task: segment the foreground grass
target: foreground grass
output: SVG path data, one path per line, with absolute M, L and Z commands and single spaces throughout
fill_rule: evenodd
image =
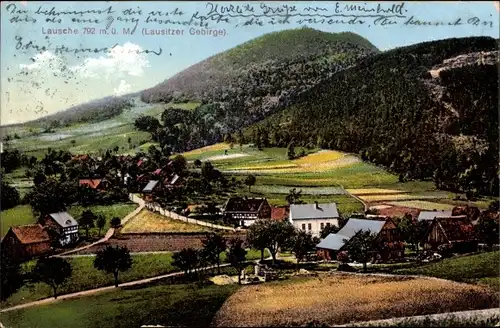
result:
M 263 285 L 246 287 L 231 296 L 214 318 L 214 324 L 221 327 L 256 326 L 302 326 L 314 320 L 328 325 L 343 324 L 350 322 L 375 320 L 399 317 L 494 307 L 498 306 L 498 296 L 492 291 L 482 287 L 438 280 L 377 277 L 364 277 L 345 275 L 321 275 L 317 278 L 307 278 L 291 279 L 283 283 L 271 283 Z
M 132 233 L 155 232 L 160 232 L 164 233 L 173 232 L 207 232 L 212 230 L 204 226 L 185 222 L 168 218 L 159 214 L 146 210 L 142 210 L 140 213 L 128 221 L 121 230 L 121 233 Z
M 5 236 L 5 235 L 12 226 L 23 225 L 31 224 L 36 223 L 36 219 L 32 213 L 31 206 L 27 205 L 21 205 L 10 209 L 6 210 L 0 212 L 0 229 L 1 229 L 0 233 L 1 237 Z
M 84 257 L 78 257 L 68 258 L 73 270 L 72 276 L 68 282 L 59 289 L 58 294 L 65 294 L 112 285 L 114 282 L 112 275 L 96 270 L 93 265 L 94 256 L 86 256 Z M 120 273 L 119 277 L 120 283 L 137 280 L 169 273 L 180 270 L 173 265 L 172 253 L 162 253 L 160 254 L 132 254 L 133 263 L 132 268 L 126 272 Z M 7 301 L 3 302 L 1 307 L 3 308 L 38 300 L 52 296 L 52 291 L 46 284 L 40 283 L 27 283 L 16 293 L 10 297 Z M 247 250 L 246 260 L 252 260 L 260 258 L 260 251 L 254 250 Z M 23 269 L 25 273 L 29 273 L 35 264 L 35 261 L 31 261 L 24 264 Z M 221 255 L 221 261 L 226 263 L 226 256 L 224 252 Z M 270 256 L 266 250 L 265 257 Z
M 16 311 L 1 313 L 0 318 L 1 322 L 7 327 L 46 328 L 58 328 L 69 327 L 73 328 L 130 327 L 139 327 L 146 324 L 153 325 L 177 326 L 194 327 L 192 326 L 207 327 L 217 311 L 227 298 L 240 287 L 235 285 L 197 287 L 193 284 L 182 284 L 178 285 L 160 285 L 135 289 L 126 289 L 122 288 L 106 293 L 74 299 L 43 306 L 34 307 Z
M 423 275 L 463 282 L 482 284 L 498 289 L 500 277 L 500 251 L 496 251 L 481 254 L 445 259 L 439 262 L 422 265 L 417 267 L 395 270 L 394 273 L 399 274 L 404 274 Z

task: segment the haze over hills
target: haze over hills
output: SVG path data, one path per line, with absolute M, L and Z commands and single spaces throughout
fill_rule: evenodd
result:
M 383 165 L 400 174 L 400 179 L 433 179 L 439 188 L 466 192 L 498 195 L 498 41 L 489 37 L 470 37 L 449 39 L 422 43 L 385 52 L 361 61 L 354 67 L 336 74 L 327 81 L 304 93 L 297 103 L 261 122 L 249 133 L 256 142 L 263 139 L 276 141 L 274 145 L 285 146 L 293 140 L 296 145 L 318 146 L 359 153 L 363 159 Z M 271 135 L 262 137 L 268 130 Z

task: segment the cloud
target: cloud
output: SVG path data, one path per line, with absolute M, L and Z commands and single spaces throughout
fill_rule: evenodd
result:
M 55 55 L 49 51 L 45 51 L 38 54 L 31 58 L 32 64 L 20 64 L 19 66 L 21 70 L 33 71 L 36 70 L 49 70 L 55 72 L 60 72 L 64 65 L 64 63 L 61 57 Z
M 138 45 L 127 42 L 122 46 L 116 46 L 107 53 L 107 56 L 101 56 L 97 58 L 89 58 L 85 59 L 84 63 L 80 65 L 72 67 L 72 70 L 78 73 L 84 78 L 94 78 L 96 77 L 110 79 L 117 78 L 121 78 L 125 76 L 140 76 L 144 74 L 144 69 L 150 65 L 145 53 L 138 53 L 143 49 Z
M 131 85 L 126 82 L 125 80 L 121 80 L 119 86 L 116 88 L 114 88 L 113 93 L 116 95 L 114 96 L 119 96 L 127 93 L 130 92 L 131 88 Z

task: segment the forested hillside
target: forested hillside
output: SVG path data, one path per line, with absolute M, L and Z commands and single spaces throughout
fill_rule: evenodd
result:
M 439 188 L 464 191 L 471 197 L 478 193 L 497 195 L 498 189 L 498 41 L 488 37 L 472 37 L 428 42 L 389 51 L 363 60 L 357 66 L 336 74 L 326 82 L 313 88 L 302 95 L 296 104 L 266 119 L 248 132 L 255 143 L 276 146 L 287 146 L 290 142 L 304 146 L 318 146 L 350 152 L 359 153 L 363 159 L 383 165 L 400 174 L 400 180 L 433 178 Z
M 162 102 L 192 100 L 215 103 L 238 102 L 241 106 L 230 106 L 233 111 L 227 114 L 238 118 L 236 125 L 249 124 L 262 119 L 270 113 L 287 104 L 298 95 L 343 69 L 353 65 L 358 59 L 379 52 L 370 42 L 356 34 L 347 32 L 341 33 L 329 33 L 307 28 L 270 33 L 211 57 L 181 72 L 157 86 L 142 92 L 141 97 L 144 102 Z M 230 130 L 234 127 L 232 122 L 219 122 L 224 126 L 224 130 Z

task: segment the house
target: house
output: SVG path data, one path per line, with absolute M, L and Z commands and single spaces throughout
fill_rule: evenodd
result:
M 166 188 L 170 189 L 177 188 L 182 186 L 182 179 L 176 174 L 175 174 L 170 177 L 165 178 L 163 182 Z
M 162 184 L 157 180 L 150 180 L 147 184 L 142 190 L 142 191 L 145 201 L 149 202 L 153 201 L 153 193 L 161 190 L 162 186 Z
M 446 244 L 451 246 L 453 251 L 458 252 L 463 252 L 476 251 L 477 249 L 478 241 L 475 234 L 474 226 L 467 216 L 463 215 L 461 216 L 436 217 L 430 225 L 426 233 L 423 241 L 424 249 L 436 250 L 441 245 Z
M 231 197 L 226 203 L 222 211 L 222 215 L 225 222 L 236 223 L 242 226 L 248 226 L 254 223 L 258 219 L 265 219 L 271 217 L 271 208 L 266 198 Z
M 2 250 L 5 247 L 13 251 L 13 254 L 20 259 L 26 259 L 47 254 L 51 251 L 51 241 L 48 232 L 39 224 L 29 224 L 31 225 L 16 226 L 10 228 L 5 236 L 2 240 Z
M 290 205 L 289 220 L 295 228 L 309 232 L 314 236 L 319 236 L 322 229 L 328 225 L 332 225 L 339 226 L 339 214 L 337 208 L 336 203 L 324 204 L 319 204 L 316 201 L 315 204 L 294 204 Z
M 79 181 L 79 185 L 82 186 L 87 186 L 93 189 L 99 190 L 103 190 L 107 189 L 110 185 L 110 184 L 107 180 L 103 179 L 80 179 Z
M 419 221 L 431 221 L 435 219 L 433 218 L 440 217 L 448 217 L 452 216 L 452 211 L 450 210 L 442 210 L 440 211 L 421 211 L 418 216 L 417 219 Z
M 288 219 L 289 215 L 289 206 L 277 207 L 272 206 L 271 209 L 271 219 L 273 220 L 280 221 L 284 221 Z
M 394 222 L 390 219 L 366 219 L 350 218 L 344 226 L 335 234 L 330 234 L 317 245 L 318 255 L 323 258 L 328 260 L 335 259 L 337 252 L 343 250 L 348 242 L 361 230 L 368 231 L 377 235 L 376 243 L 385 251 L 379 251 L 377 255 L 383 260 L 398 258 L 404 256 L 404 244 L 401 240 Z
M 78 225 L 76 221 L 69 213 L 65 212 L 54 213 L 48 214 L 42 217 L 40 221 L 41 221 L 46 230 L 52 230 L 58 236 L 58 240 L 61 246 L 64 246 L 75 243 L 79 240 Z

